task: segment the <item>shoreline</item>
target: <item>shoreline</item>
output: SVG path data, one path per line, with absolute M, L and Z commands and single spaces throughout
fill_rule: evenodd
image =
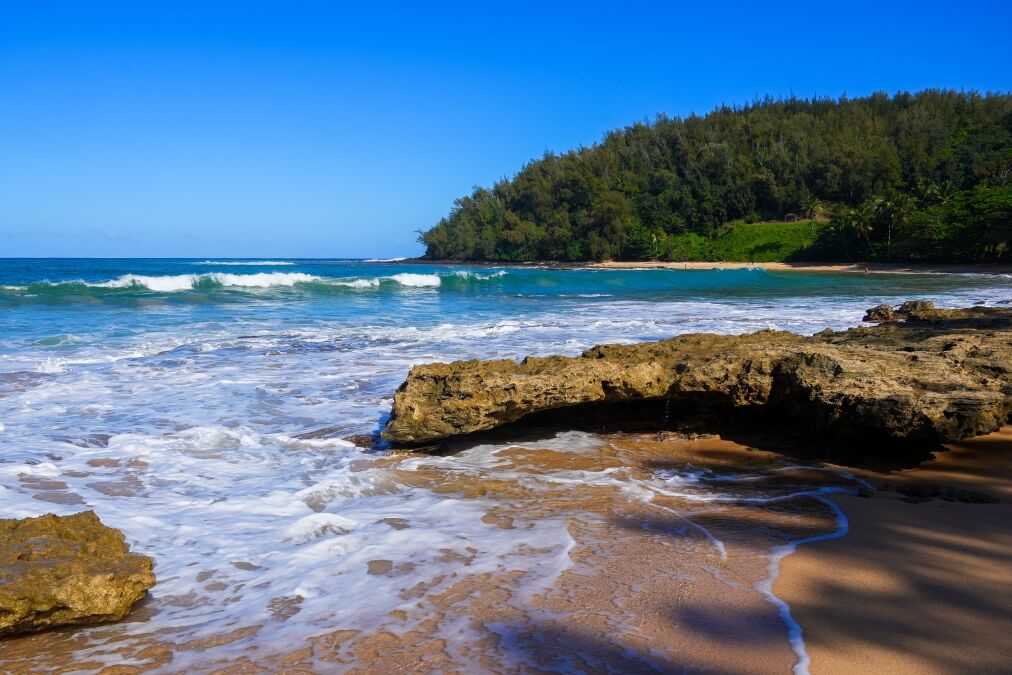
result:
M 761 269 L 769 271 L 821 272 L 911 274 L 1012 274 L 1012 265 L 915 264 L 903 263 L 862 263 L 766 262 L 628 262 L 607 261 L 586 265 L 587 267 L 603 269 L 644 269 L 721 270 L 748 269 Z
M 1012 661 L 1012 645 L 1006 640 L 1012 626 L 1012 428 L 1008 425 L 996 433 L 947 445 L 947 451 L 912 469 L 888 473 L 845 467 L 878 489 L 868 496 L 828 495 L 849 520 L 849 532 L 841 537 L 804 544 L 782 561 L 773 592 L 790 607 L 793 618 L 800 625 L 813 672 L 854 673 L 881 672 L 907 673 L 1000 672 Z
M 885 274 L 980 274 L 993 275 L 1012 274 L 1012 264 L 988 264 L 872 263 L 820 262 L 739 262 L 707 261 L 703 262 L 645 261 L 564 262 L 556 261 L 540 261 L 516 262 L 440 260 L 421 258 L 408 258 L 392 264 L 442 265 L 508 268 L 541 268 L 567 270 L 583 269 L 628 270 L 660 269 L 696 271 L 754 269 L 782 272 L 876 273 Z

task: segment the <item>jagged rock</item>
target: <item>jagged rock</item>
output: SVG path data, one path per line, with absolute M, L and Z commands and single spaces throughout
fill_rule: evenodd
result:
M 155 582 L 151 558 L 130 553 L 122 533 L 102 524 L 93 511 L 87 511 L 70 516 L 44 515 L 36 518 L 0 519 L 0 635 L 35 631 L 70 624 L 88 624 L 122 619 Z
M 907 318 L 912 315 L 916 315 L 924 313 L 930 313 L 936 311 L 933 302 L 922 300 L 916 300 L 914 301 L 907 301 L 895 308 L 887 304 L 882 304 L 867 310 L 865 315 L 862 320 L 865 322 L 882 322 L 893 321 Z
M 883 322 L 896 320 L 896 316 L 892 307 L 887 304 L 882 304 L 875 307 L 868 309 L 862 320 L 865 322 Z
M 949 441 L 995 431 L 1012 412 L 1012 309 L 932 310 L 928 304 L 906 304 L 906 320 L 840 332 L 824 331 L 808 338 L 785 332 L 767 331 L 738 336 L 692 334 L 658 342 L 593 347 L 578 357 L 527 358 L 521 364 L 510 360 L 472 361 L 415 366 L 396 393 L 392 414 L 381 436 L 392 443 L 418 444 L 489 429 L 538 413 L 588 404 L 669 399 L 673 407 L 701 402 L 730 410 L 763 408 L 791 425 L 842 435 L 881 439 Z
M 903 303 L 897 308 L 897 312 L 901 314 L 908 314 L 916 312 L 923 312 L 930 311 L 935 309 L 933 302 L 924 300 L 915 300 L 913 301 L 907 301 Z

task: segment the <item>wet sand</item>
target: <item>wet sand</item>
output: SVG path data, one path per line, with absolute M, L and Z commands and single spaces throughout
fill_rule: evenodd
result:
M 378 625 L 363 626 L 350 615 L 310 629 L 302 640 L 280 643 L 270 638 L 271 626 L 301 621 L 301 596 L 275 599 L 268 624 L 254 622 L 226 633 L 202 632 L 197 639 L 172 630 L 143 631 L 159 603 L 145 602 L 124 623 L 90 631 L 70 628 L 0 642 L 0 672 L 101 672 L 107 675 L 146 672 L 285 673 L 490 672 L 664 672 L 789 673 L 797 661 L 783 619 L 762 591 L 773 549 L 833 532 L 840 526 L 833 510 L 811 490 L 857 492 L 861 484 L 845 473 L 852 470 L 879 490 L 870 496 L 830 495 L 845 511 L 852 531 L 845 537 L 801 546 L 782 561 L 774 593 L 787 602 L 803 630 L 812 673 L 1002 673 L 1012 658 L 1007 638 L 1012 632 L 1012 426 L 999 433 L 960 444 L 920 468 L 888 474 L 844 467 L 802 466 L 775 452 L 754 449 L 717 437 L 684 437 L 677 434 L 607 434 L 576 448 L 535 441 L 487 450 L 472 458 L 391 454 L 367 463 L 388 471 L 393 482 L 485 504 L 484 524 L 511 537 L 519 553 L 552 566 L 560 542 L 529 537 L 531 522 L 561 520 L 571 542 L 563 548 L 561 570 L 549 587 L 531 587 L 527 572 L 509 565 L 480 571 L 479 541 L 443 550 L 439 576 L 419 575 L 410 559 L 369 559 L 368 578 L 401 588 L 401 600 Z M 97 639 L 114 658 L 92 658 Z M 389 527 L 411 533 L 408 520 L 390 519 Z M 334 603 L 340 606 L 341 579 L 335 579 Z M 161 598 L 161 602 L 199 602 L 198 598 Z
M 401 475 L 401 479 L 465 498 L 493 498 L 497 504 L 486 515 L 486 521 L 511 530 L 523 541 L 523 520 L 565 516 L 573 545 L 567 553 L 569 563 L 551 589 L 528 596 L 517 574 L 486 574 L 463 578 L 443 593 L 431 594 L 422 586 L 415 597 L 427 618 L 419 624 L 408 612 L 397 612 L 382 630 L 373 633 L 339 630 L 311 641 L 308 647 L 280 658 L 278 665 L 317 672 L 335 668 L 363 673 L 408 672 L 584 672 L 665 673 L 669 672 L 788 673 L 795 659 L 777 611 L 754 587 L 767 576 L 767 550 L 788 540 L 832 530 L 834 523 L 828 509 L 804 499 L 773 509 L 736 504 L 702 506 L 682 498 L 659 495 L 645 502 L 623 491 L 654 471 L 691 465 L 716 471 L 765 470 L 781 463 L 776 454 L 750 450 L 716 437 L 698 439 L 612 434 L 598 450 L 580 453 L 534 448 L 501 449 L 496 455 L 511 460 L 498 474 L 515 472 L 512 480 L 428 470 Z M 578 472 L 614 472 L 615 483 L 530 484 L 523 477 Z M 447 648 L 446 627 L 462 622 L 479 637 L 464 651 Z M 832 484 L 835 475 L 771 476 L 785 491 L 814 479 Z M 532 556 L 548 542 L 527 541 Z M 723 553 L 707 536 L 716 532 L 725 547 Z M 398 563 L 391 561 L 382 567 L 385 574 Z
M 1012 426 L 994 434 L 960 443 L 918 468 L 889 474 L 857 470 L 859 474 L 880 490 L 871 497 L 832 496 L 849 518 L 850 533 L 844 537 L 803 546 L 783 561 L 775 592 L 791 605 L 793 615 L 803 629 L 813 673 L 1008 673 L 1012 661 L 1012 509 Z
M 390 455 L 375 459 L 396 483 L 484 504 L 486 526 L 510 538 L 518 554 L 560 571 L 547 587 L 532 583 L 531 570 L 509 564 L 481 569 L 480 540 L 443 550 L 440 566 L 421 576 L 411 560 L 395 557 L 368 560 L 369 580 L 400 589 L 400 600 L 377 625 L 363 625 L 356 616 L 337 616 L 325 626 L 306 626 L 305 639 L 280 643 L 270 638 L 272 624 L 303 621 L 299 596 L 272 601 L 270 624 L 254 623 L 228 632 L 200 631 L 199 635 L 143 630 L 144 623 L 167 602 L 199 602 L 198 598 L 165 598 L 144 604 L 122 624 L 88 630 L 65 629 L 5 640 L 0 651 L 0 671 L 97 672 L 121 674 L 143 672 L 288 673 L 491 672 L 657 672 L 788 673 L 796 658 L 777 610 L 756 587 L 768 576 L 769 551 L 790 541 L 835 529 L 833 513 L 822 502 L 794 494 L 813 485 L 853 485 L 835 474 L 791 466 L 773 452 L 751 451 L 716 437 L 691 439 L 671 434 L 617 434 L 589 439 L 578 446 L 535 442 L 480 451 L 473 458 Z M 561 523 L 558 540 L 541 540 L 528 534 L 536 521 Z M 770 504 L 750 498 L 771 493 L 787 495 L 785 501 Z M 343 581 L 335 578 L 334 604 L 340 607 Z M 388 525 L 410 534 L 413 524 L 399 520 Z M 709 501 L 717 493 L 730 495 L 727 501 Z M 94 659 L 96 640 L 106 657 Z M 699 473 L 722 478 L 696 480 Z

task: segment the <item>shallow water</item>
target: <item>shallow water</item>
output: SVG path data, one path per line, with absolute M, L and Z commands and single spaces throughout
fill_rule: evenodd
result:
M 535 442 L 474 447 L 452 457 L 389 455 L 342 439 L 376 431 L 410 365 L 427 361 L 556 353 L 573 354 L 600 342 L 656 339 L 693 331 L 737 333 L 773 327 L 807 333 L 855 325 L 869 305 L 924 297 L 949 306 L 1012 300 L 1011 279 L 999 276 L 770 273 L 765 271 L 573 270 L 444 267 L 348 261 L 0 260 L 0 512 L 11 518 L 94 508 L 106 524 L 122 529 L 134 548 L 155 558 L 158 585 L 127 623 L 7 640 L 0 654 L 8 669 L 96 668 L 116 663 L 173 671 L 209 671 L 244 658 L 276 670 L 287 663 L 317 670 L 394 667 L 397 657 L 437 669 L 581 669 L 648 670 L 725 663 L 727 631 L 779 642 L 768 658 L 787 669 L 796 660 L 780 610 L 763 592 L 771 558 L 792 541 L 833 532 L 842 523 L 818 498 L 819 490 L 856 490 L 849 478 L 787 467 L 768 457 L 759 463 L 685 454 L 692 444 L 566 434 Z M 713 594 L 733 598 L 717 617 L 699 612 Z M 669 611 L 653 606 L 667 592 Z

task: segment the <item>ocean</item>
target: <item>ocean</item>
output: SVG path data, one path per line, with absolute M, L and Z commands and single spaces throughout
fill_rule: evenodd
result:
M 845 519 L 818 498 L 829 491 L 861 489 L 852 477 L 808 471 L 780 461 L 735 466 L 693 459 L 680 448 L 663 467 L 644 460 L 657 449 L 649 439 L 612 439 L 566 430 L 549 439 L 473 446 L 449 457 L 395 452 L 362 441 L 382 427 L 396 389 L 414 363 L 578 353 L 594 344 L 661 339 L 686 332 L 744 333 L 772 327 L 806 334 L 858 325 L 868 306 L 923 298 L 950 307 L 1012 301 L 1009 275 L 799 273 L 757 270 L 626 270 L 448 266 L 358 260 L 0 259 L 0 514 L 11 518 L 94 509 L 104 523 L 123 531 L 134 550 L 153 557 L 159 584 L 125 623 L 17 638 L 0 651 L 0 667 L 49 669 L 61 663 L 124 664 L 169 671 L 209 671 L 247 659 L 273 670 L 288 659 L 328 673 L 367 663 L 374 653 L 431 659 L 442 669 L 612 667 L 644 670 L 713 665 L 684 633 L 676 656 L 647 650 L 633 604 L 591 611 L 592 600 L 577 602 L 580 576 L 600 578 L 622 553 L 621 537 L 634 537 L 672 587 L 714 584 L 765 608 L 754 624 L 782 639 L 787 657 L 803 660 L 804 642 L 768 587 L 778 559 L 800 540 L 845 531 Z M 810 531 L 785 522 L 745 528 L 713 515 L 746 504 L 780 504 L 807 496 L 801 511 L 825 525 Z M 615 649 L 589 646 L 579 635 L 544 627 L 603 621 Z M 622 528 L 616 516 L 673 520 L 679 539 L 655 539 L 650 529 Z

